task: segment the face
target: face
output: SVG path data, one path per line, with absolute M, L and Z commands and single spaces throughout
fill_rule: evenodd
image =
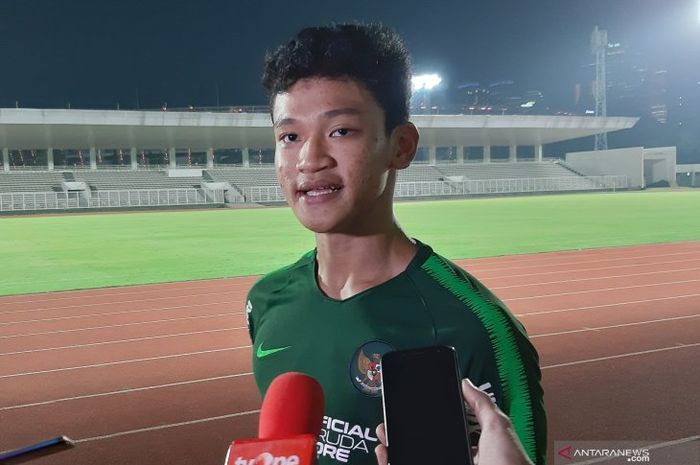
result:
M 353 80 L 310 78 L 298 81 L 285 93 L 278 94 L 274 101 L 273 120 L 276 143 L 276 170 L 281 187 L 296 216 L 305 227 L 317 233 L 367 234 L 392 221 L 393 171 L 401 165 L 402 153 L 395 132 L 387 137 L 384 127 L 384 112 L 363 85 Z

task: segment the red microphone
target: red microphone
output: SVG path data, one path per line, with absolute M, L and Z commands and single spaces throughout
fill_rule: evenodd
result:
M 324 396 L 320 384 L 313 378 L 302 373 L 288 372 L 279 376 L 272 381 L 264 398 L 260 414 L 258 438 L 232 441 L 224 465 L 314 465 L 316 457 L 316 442 L 321 430 L 324 406 Z

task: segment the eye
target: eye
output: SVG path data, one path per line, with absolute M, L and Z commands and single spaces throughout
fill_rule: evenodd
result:
M 298 134 L 292 133 L 285 133 L 280 136 L 279 140 L 283 142 L 284 143 L 289 143 L 297 141 L 298 137 Z
M 330 136 L 333 137 L 343 137 L 349 135 L 352 131 L 351 129 L 345 128 L 340 128 L 331 132 Z

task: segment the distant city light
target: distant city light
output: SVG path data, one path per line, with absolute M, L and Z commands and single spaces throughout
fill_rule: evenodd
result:
M 420 90 L 429 90 L 437 86 L 442 82 L 442 78 L 437 74 L 427 74 L 423 75 L 416 75 L 412 76 L 411 81 L 413 91 Z

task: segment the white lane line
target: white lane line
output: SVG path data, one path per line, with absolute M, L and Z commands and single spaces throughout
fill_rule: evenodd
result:
M 497 279 L 554 274 L 594 271 L 622 268 L 645 266 L 654 266 L 700 260 L 700 259 L 693 259 L 679 260 L 664 262 L 624 265 L 576 270 L 561 270 L 549 272 L 519 274 L 489 277 L 484 279 Z M 78 306 L 101 305 L 111 305 L 126 302 L 135 302 L 152 300 L 154 299 L 135 299 L 137 300 L 123 301 L 119 300 L 103 303 L 75 305 L 75 306 L 52 307 L 37 309 L 0 312 L 0 315 L 9 313 L 70 308 Z M 36 302 L 48 302 L 62 300 L 85 298 L 85 296 L 66 296 L 47 299 L 40 299 L 17 301 L 9 301 L 3 302 L 0 296 L 0 305 L 13 305 Z M 94 294 L 86 297 L 119 296 L 127 296 L 155 292 L 162 292 L 162 289 L 148 289 L 130 293 L 126 292 L 103 294 Z M 177 287 L 181 284 L 186 284 L 192 281 L 180 283 L 166 283 L 166 285 L 171 286 L 176 290 L 201 289 L 201 286 Z M 238 292 L 238 290 L 225 290 L 220 291 L 196 294 L 191 295 L 203 295 Z M 83 292 L 87 293 L 94 292 L 95 288 L 75 291 L 57 291 L 57 293 L 64 292 Z M 253 283 L 231 283 L 246 288 L 250 287 Z M 238 278 L 214 278 L 202 281 L 219 280 L 234 280 Z M 464 260 L 454 260 L 467 266 L 469 271 L 473 271 Z M 475 267 L 477 273 L 485 272 L 494 270 L 479 269 Z M 577 265 L 583 262 L 572 262 L 561 265 Z M 159 298 L 159 299 L 176 298 L 172 296 Z M 589 263 L 597 263 L 603 260 L 596 260 Z M 511 270 L 515 267 L 505 267 L 506 270 Z M 680 270 L 670 270 L 667 272 L 682 271 Z M 244 279 L 252 276 L 239 277 Z M 678 254 L 665 254 L 669 256 Z M 590 278 L 594 280 L 603 278 Z M 163 285 L 162 283 L 153 286 Z M 656 256 L 647 256 L 651 258 Z
M 636 450 L 644 449 L 653 450 L 666 448 L 700 440 L 700 435 L 693 436 L 676 440 L 635 447 Z M 615 462 L 620 463 L 620 459 L 613 457 L 601 457 L 603 458 L 598 458 L 581 462 L 573 462 L 573 465 L 591 465 L 599 463 L 605 463 L 614 464 Z
M 106 439 L 122 436 L 178 427 L 207 422 L 243 416 L 260 413 L 260 409 L 233 413 L 214 417 L 210 417 L 182 422 L 174 423 L 169 424 L 124 431 L 103 435 L 73 440 L 76 443 L 80 443 Z M 651 449 L 658 449 L 682 444 L 700 439 L 700 435 L 665 442 L 653 444 L 642 448 Z M 599 460 L 584 462 L 577 462 L 577 465 L 592 464 Z
M 115 287 L 123 292 L 97 294 L 93 292 L 106 288 L 83 289 L 66 291 L 58 291 L 41 294 L 29 294 L 35 296 L 67 293 L 74 294 L 79 293 L 88 294 L 87 297 L 118 296 L 127 296 L 155 292 L 163 292 L 164 289 L 143 289 L 144 287 L 157 286 L 175 290 L 182 290 L 216 288 L 219 284 L 212 286 L 199 285 L 212 281 L 233 281 L 229 284 L 224 285 L 238 286 L 246 288 L 251 286 L 258 275 L 245 275 L 247 276 L 212 278 L 179 282 L 139 284 L 131 286 Z M 4 301 L 0 296 L 0 305 L 12 305 L 37 302 L 46 302 L 84 298 L 84 295 L 70 295 L 43 299 L 18 300 Z M 666 254 L 618 258 L 619 259 L 627 259 L 652 258 L 687 254 L 693 251 L 681 252 Z M 474 269 L 479 269 L 479 259 L 455 259 L 454 261 L 469 265 L 474 265 Z M 538 261 L 542 261 L 546 263 L 551 259 L 544 257 L 536 257 Z M 559 265 L 579 264 L 583 262 L 577 261 L 576 262 L 560 263 Z M 250 283 L 235 282 L 240 279 L 251 279 Z M 668 263 L 675 263 L 679 261 L 653 263 L 656 265 L 662 265 Z M 585 249 L 593 254 L 597 249 Z M 480 272 L 494 270 L 492 269 L 481 269 Z M 514 269 L 511 265 L 502 269 Z M 596 263 L 602 260 L 595 260 L 589 262 Z M 501 264 L 501 262 L 493 262 L 493 264 Z M 639 265 L 624 265 L 628 266 L 641 266 Z M 190 287 L 186 284 L 195 284 Z M 607 261 L 616 259 L 603 259 Z M 525 275 L 533 275 L 531 272 Z M 523 275 L 511 275 L 514 277 Z M 136 292 L 128 292 L 132 289 Z M 108 303 L 118 303 L 118 301 Z
M 219 420 L 254 414 L 259 413 L 260 409 L 248 411 L 238 412 L 214 417 L 210 417 L 182 422 L 174 423 L 119 432 L 98 436 L 73 440 L 76 444 L 86 442 L 98 440 L 108 439 L 121 436 L 147 432 L 195 424 Z
M 246 325 L 238 327 L 220 328 L 218 329 L 179 333 L 151 336 L 147 336 L 135 338 L 116 340 L 103 341 L 90 343 L 79 344 L 64 346 L 44 348 L 2 353 L 0 353 L 0 356 L 7 356 L 41 352 L 90 347 L 113 344 L 136 342 L 142 341 L 162 339 L 213 333 L 236 330 L 247 329 Z
M 87 331 L 97 330 L 140 325 L 178 321 L 214 318 L 231 316 L 235 313 L 230 312 L 207 315 L 203 315 L 183 317 L 154 320 L 150 320 L 139 322 L 109 325 L 70 329 L 16 334 L 4 335 L 0 335 L 0 339 L 4 339 L 24 337 L 28 337 L 48 335 Z
M 95 294 L 95 291 L 104 290 L 106 287 L 86 289 L 56 291 L 52 292 L 28 294 L 27 296 L 45 296 L 57 294 L 72 294 L 43 299 L 16 300 L 4 301 L 0 296 L 0 306 L 37 302 L 46 302 L 62 300 L 85 298 L 87 296 L 77 294 L 88 294 L 88 297 L 117 296 L 126 296 L 154 292 L 161 292 L 165 289 L 183 290 L 215 288 L 220 285 L 218 281 L 232 281 L 223 285 L 250 287 L 259 275 L 245 275 L 238 276 L 198 279 L 179 282 L 170 282 L 138 284 L 114 287 L 118 292 Z M 612 248 L 603 248 L 601 249 L 586 249 L 580 252 L 573 251 L 551 252 L 545 253 L 560 254 L 567 254 L 567 257 L 553 257 L 556 258 L 576 258 L 573 254 L 582 253 L 593 256 L 599 250 L 608 250 Z M 694 250 L 665 254 L 629 257 L 623 257 L 618 259 L 641 258 L 652 258 L 693 253 Z M 454 259 L 454 261 L 474 266 L 478 270 L 479 261 L 484 259 Z M 552 258 L 539 256 L 543 254 L 525 254 L 523 258 L 529 255 L 539 261 L 549 262 Z M 12 281 L 15 283 L 35 281 L 35 278 L 22 281 Z M 250 280 L 250 283 L 242 283 L 238 280 Z M 209 282 L 217 282 L 212 286 L 205 286 Z M 496 261 L 489 264 L 501 264 L 503 261 Z M 661 244 L 647 244 L 652 248 Z M 160 289 L 143 289 L 156 286 Z M 674 262 L 661 262 L 655 264 L 676 263 Z M 581 263 L 581 261 L 567 263 L 565 264 Z M 71 281 L 75 279 L 71 278 L 64 281 Z M 511 265 L 504 269 L 512 269 Z M 695 240 L 688 243 L 694 244 Z M 18 296 L 6 296 L 12 298 Z M 592 262 L 599 262 L 599 259 Z M 483 269 L 479 271 L 489 271 Z
M 539 276 L 556 274 L 557 275 L 561 275 L 565 273 L 582 273 L 586 274 L 592 271 L 599 271 L 623 268 L 631 268 L 643 266 L 649 266 L 654 267 L 662 265 L 691 262 L 696 262 L 700 261 L 700 257 L 695 259 L 689 259 L 672 261 L 659 263 L 631 264 L 592 268 L 573 269 L 549 271 L 545 272 L 531 273 L 528 272 L 516 274 L 496 276 L 489 276 L 478 279 L 489 280 L 493 280 L 509 278 L 516 278 L 526 276 Z M 464 267 L 465 270 L 478 277 L 485 270 L 479 271 L 472 271 L 469 267 Z M 574 263 L 573 265 L 578 265 Z
M 607 258 L 653 257 L 700 252 L 700 241 L 692 240 L 683 242 L 669 243 L 661 243 L 639 244 L 639 246 L 620 246 L 574 249 L 569 249 L 557 251 L 551 251 L 473 258 L 462 258 L 457 260 L 466 261 L 473 261 L 478 264 L 491 265 L 507 262 L 512 263 L 549 262 L 553 259 L 558 260 L 587 258 L 603 256 Z M 639 255 L 641 254 L 653 254 L 651 255 Z
M 110 287 L 123 288 L 129 288 L 149 286 L 166 286 L 178 282 L 172 279 L 178 279 L 170 277 L 169 280 L 160 282 L 125 284 L 118 286 L 112 286 Z M 63 282 L 87 282 L 91 281 L 90 277 L 77 278 L 74 276 L 71 277 L 57 278 L 52 278 L 46 282 L 56 283 Z M 230 276 L 228 277 L 219 277 L 192 279 L 187 280 L 187 282 L 202 282 L 218 280 L 225 280 L 235 278 Z M 31 277 L 24 279 L 15 279 L 7 282 L 8 285 L 13 285 L 37 282 L 36 278 L 33 279 Z M 69 290 L 61 290 L 55 291 L 64 293 L 71 292 L 88 292 L 97 289 L 102 289 L 111 286 L 102 286 L 98 288 Z M 204 269 L 192 269 L 191 273 L 199 273 L 205 271 L 211 271 Z M 245 275 L 239 277 L 244 278 L 255 277 L 258 275 Z M 32 294 L 41 294 L 41 292 L 36 292 Z
M 543 267 L 560 266 L 577 265 L 592 263 L 612 262 L 617 261 L 655 259 L 661 257 L 666 257 L 696 254 L 700 253 L 699 249 L 694 251 L 689 251 L 673 253 L 642 256 L 637 256 L 614 258 L 604 258 L 589 260 L 578 260 L 562 263 L 552 263 L 551 260 L 541 260 L 542 263 L 536 264 L 513 265 L 491 268 L 481 268 L 475 263 L 473 268 L 483 272 L 490 271 L 508 270 L 519 269 L 527 269 Z M 645 264 L 659 264 L 655 261 Z M 501 263 L 493 263 L 497 265 L 505 265 Z M 695 257 L 697 261 L 700 257 Z
M 499 290 L 517 288 L 526 288 L 544 285 L 561 284 L 575 282 L 592 281 L 599 280 L 636 277 L 641 276 L 648 276 L 652 275 L 672 273 L 692 271 L 700 270 L 700 267 L 695 267 L 693 268 L 683 268 L 671 270 L 654 271 L 650 272 L 625 274 L 621 275 L 612 275 L 597 277 L 572 279 L 544 282 L 539 282 L 506 286 L 491 286 L 490 290 Z M 528 275 L 520 275 L 523 276 L 530 276 Z
M 123 360 L 75 366 L 60 368 L 43 370 L 28 372 L 15 373 L 6 375 L 0 375 L 0 379 L 13 378 L 18 377 L 60 372 L 91 368 L 95 368 L 109 366 L 126 364 L 168 359 L 186 357 L 214 353 L 237 350 L 252 348 L 251 345 L 240 346 L 225 348 L 175 354 L 161 356 Z
M 587 310 L 625 305 L 644 303 L 686 298 L 695 297 L 699 297 L 700 293 L 690 294 L 648 299 L 630 301 L 626 301 L 615 303 L 590 306 L 586 306 L 551 310 L 514 314 L 519 318 L 538 315 L 552 314 L 569 312 Z
M 162 293 L 165 291 L 182 291 L 216 289 L 228 289 L 229 286 L 234 287 L 249 287 L 253 285 L 253 280 L 249 283 L 234 282 L 239 279 L 236 277 L 229 278 L 220 278 L 234 281 L 230 283 L 221 283 L 210 285 L 199 285 L 189 286 L 193 281 L 172 282 L 168 284 L 171 289 L 141 289 L 144 285 L 135 285 L 134 288 L 139 287 L 132 292 L 128 292 L 132 287 L 116 287 L 113 289 L 124 289 L 124 292 L 116 292 L 94 293 L 98 291 L 111 288 L 98 288 L 78 290 L 48 292 L 41 294 L 30 294 L 26 296 L 45 296 L 57 294 L 76 293 L 85 293 L 89 295 L 66 295 L 50 298 L 19 300 L 11 299 L 18 296 L 4 296 L 9 298 L 7 299 L 0 298 L 0 306 L 44 302 L 51 302 L 64 300 L 107 297 L 115 297 L 113 296 L 126 297 L 136 295 L 152 293 Z M 216 278 L 198 282 L 214 281 Z M 153 284 L 154 287 L 163 284 Z M 187 294 L 190 295 L 198 295 L 196 294 Z
M 613 325 L 594 327 L 588 327 L 580 329 L 563 331 L 558 332 L 537 334 L 528 336 L 531 339 L 545 337 L 555 336 L 592 331 L 601 331 L 601 330 L 617 328 L 662 322 L 696 318 L 700 317 L 699 313 L 694 315 L 682 316 L 636 322 Z
M 136 392 L 175 387 L 208 382 L 224 380 L 252 375 L 252 372 L 240 373 L 222 376 L 197 379 L 171 383 L 124 389 L 112 391 L 61 398 L 44 401 L 13 405 L 4 407 L 0 407 L 0 411 L 47 405 L 64 402 L 78 400 L 124 394 L 128 394 Z
M 224 415 L 193 420 L 125 431 L 74 440 L 76 443 L 93 441 L 121 436 L 200 423 L 259 413 L 259 409 L 250 411 L 238 412 Z M 0 408 L 0 410 L 7 410 L 79 399 L 93 397 L 105 396 L 124 393 L 193 383 L 210 381 L 232 377 L 253 375 L 251 373 L 243 373 L 233 375 L 174 383 L 108 392 L 70 398 L 65 398 L 42 402 Z M 543 366 L 542 370 L 558 367 L 589 363 L 611 359 L 628 357 L 671 350 L 698 346 L 700 343 L 696 343 L 631 353 L 565 363 Z M 697 440 L 700 436 L 695 436 L 656 444 L 648 448 L 660 448 Z
M 125 431 L 98 436 L 74 440 L 75 443 L 79 443 L 92 441 L 112 438 L 127 435 L 153 431 L 157 430 L 189 425 L 247 415 L 260 413 L 260 410 L 252 410 L 224 415 L 193 420 L 182 422 L 137 429 Z M 651 449 L 658 449 L 677 445 L 698 440 L 700 437 L 700 436 L 693 436 L 677 440 L 658 443 L 644 447 L 642 448 Z M 582 462 L 577 462 L 576 465 L 592 464 L 598 462 L 599 458 L 594 461 Z M 603 460 L 610 460 L 608 458 Z
M 687 280 L 664 282 L 658 283 L 616 287 L 591 289 L 587 290 L 575 291 L 559 293 L 545 294 L 532 296 L 518 297 L 503 299 L 502 300 L 507 302 L 514 301 L 527 300 L 541 298 L 584 294 L 606 292 L 610 291 L 623 290 L 652 287 L 657 286 L 666 286 L 680 284 L 685 284 L 695 282 L 700 282 L 700 279 L 690 279 L 692 280 Z
M 244 301 L 238 300 L 231 300 L 227 301 L 198 304 L 192 304 L 168 307 L 148 308 L 149 309 L 131 310 L 118 312 L 102 313 L 96 313 L 81 315 L 48 318 L 28 320 L 22 320 L 0 323 L 1 326 L 16 324 L 32 323 L 52 321 L 56 321 L 97 317 L 119 315 L 169 310 L 184 309 L 196 307 L 201 307 L 213 305 L 219 305 L 235 303 L 241 303 Z
M 253 414 L 259 413 L 261 410 L 251 410 L 249 411 L 237 412 L 220 416 L 198 419 L 182 422 L 124 431 L 103 435 L 79 439 L 74 440 L 77 443 L 86 442 L 111 438 L 121 436 L 177 427 Z M 66 398 L 43 402 L 1 408 L 0 410 L 6 410 L 66 401 L 91 397 L 103 396 L 164 387 L 174 386 L 191 383 L 211 381 L 225 378 L 252 375 L 252 373 L 243 373 L 233 375 L 197 380 L 193 380 L 189 382 L 172 383 L 165 385 L 154 386 L 82 396 L 74 398 Z M 677 346 L 619 355 L 594 359 L 584 360 L 562 364 L 543 366 L 542 369 L 546 369 L 577 364 L 589 363 L 614 358 L 626 357 L 696 346 L 700 343 L 686 345 L 681 347 Z M 693 436 L 687 438 L 659 443 L 650 446 L 647 448 L 661 448 L 698 440 L 700 436 Z
M 15 310 L 0 312 L 0 315 L 4 315 L 24 313 L 70 309 L 75 308 L 80 308 L 98 306 L 104 307 L 108 306 L 124 304 L 130 304 L 142 302 L 152 302 L 171 299 L 180 299 L 190 297 L 189 294 L 185 296 L 168 296 L 143 299 L 137 299 L 103 303 L 99 302 L 95 303 L 91 303 L 71 305 L 56 307 L 46 307 L 34 309 Z M 219 292 L 210 292 L 193 295 L 193 297 L 198 297 L 208 295 L 215 295 L 237 293 L 237 291 L 221 291 Z
M 547 369 L 569 366 L 577 365 L 602 361 L 636 356 L 673 350 L 695 347 L 700 346 L 700 342 L 696 343 L 682 344 L 674 346 L 635 352 L 595 358 L 562 363 L 544 366 L 541 367 L 542 370 Z

